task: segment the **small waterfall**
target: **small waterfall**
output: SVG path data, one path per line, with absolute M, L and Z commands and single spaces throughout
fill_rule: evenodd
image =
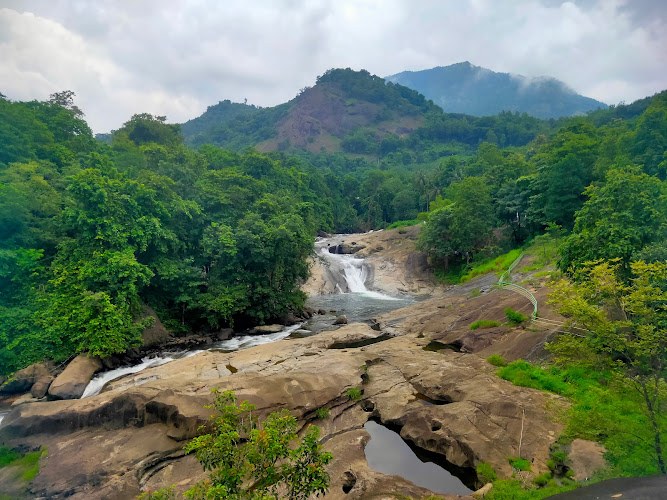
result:
M 327 277 L 332 284 L 333 293 L 340 294 L 350 293 L 355 294 L 361 294 L 366 297 L 384 300 L 397 300 L 396 298 L 368 289 L 372 281 L 373 272 L 372 267 L 364 259 L 351 254 L 339 254 L 340 242 L 340 235 L 332 238 L 321 239 L 316 242 L 317 255 L 327 263 Z M 337 247 L 335 254 L 328 251 L 331 246 Z
M 0 410 L 0 426 L 2 422 L 2 421 L 7 413 L 10 411 L 8 410 Z

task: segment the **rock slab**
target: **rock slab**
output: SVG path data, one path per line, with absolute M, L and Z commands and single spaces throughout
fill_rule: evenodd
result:
M 89 382 L 97 371 L 101 370 L 103 366 L 101 360 L 97 357 L 89 357 L 86 355 L 82 354 L 77 356 L 51 384 L 48 391 L 49 395 L 56 399 L 76 399 L 80 398 Z

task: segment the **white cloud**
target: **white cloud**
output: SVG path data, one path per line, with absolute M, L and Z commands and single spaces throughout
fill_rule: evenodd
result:
M 316 76 L 331 67 L 364 68 L 380 76 L 465 61 L 495 70 L 532 76 L 549 75 L 560 79 L 579 92 L 606 102 L 631 101 L 667 87 L 667 40 L 664 11 L 649 1 L 585 0 L 575 3 L 556 0 L 528 0 L 501 2 L 493 0 L 448 1 L 372 0 L 270 0 L 210 2 L 167 0 L 100 2 L 38 1 L 4 0 L 0 15 L 0 91 L 14 99 L 45 99 L 50 92 L 73 89 L 95 132 L 118 127 L 134 113 L 147 112 L 168 116 L 170 121 L 184 121 L 201 113 L 206 106 L 227 98 L 262 105 L 274 105 L 292 98 L 302 86 L 313 84 Z

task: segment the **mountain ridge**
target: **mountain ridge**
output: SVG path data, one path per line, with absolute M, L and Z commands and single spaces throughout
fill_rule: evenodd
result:
M 419 92 L 439 106 L 447 113 L 462 113 L 474 116 L 486 116 L 498 114 L 503 111 L 524 112 L 541 119 L 557 118 L 584 114 L 599 108 L 606 109 L 607 104 L 579 94 L 563 82 L 552 77 L 542 76 L 533 78 L 515 74 L 495 72 L 489 69 L 474 65 L 466 61 L 446 66 L 441 66 L 419 71 L 405 71 L 385 77 L 385 80 L 406 86 Z

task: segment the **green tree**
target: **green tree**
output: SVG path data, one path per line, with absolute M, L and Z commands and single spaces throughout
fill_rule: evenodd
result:
M 566 241 L 562 248 L 561 269 L 566 270 L 573 266 L 579 266 L 585 261 L 620 258 L 627 271 L 633 253 L 637 252 L 650 243 L 664 239 L 667 234 L 667 196 L 663 182 L 642 172 L 639 167 L 629 167 L 612 169 L 606 174 L 606 181 L 602 186 L 592 185 L 585 191 L 589 198 L 577 214 L 573 233 Z
M 185 448 L 188 453 L 193 452 L 206 471 L 210 471 L 209 480 L 198 484 L 186 493 L 187 498 L 197 499 L 264 500 L 283 498 L 294 500 L 305 500 L 313 494 L 326 494 L 330 479 L 324 467 L 332 460 L 332 454 L 323 451 L 318 443 L 319 427 L 309 426 L 303 437 L 296 444 L 298 425 L 296 419 L 286 410 L 272 413 L 262 423 L 253 412 L 257 407 L 244 401 L 238 405 L 234 393 L 230 391 L 220 392 L 214 390 L 215 400 L 212 406 L 220 414 L 211 416 L 212 432 L 195 438 Z
M 641 261 L 631 263 L 631 279 L 627 285 L 620 275 L 620 263 L 616 261 L 602 261 L 586 265 L 575 273 L 576 283 L 563 280 L 557 283 L 551 296 L 552 303 L 557 304 L 559 312 L 568 318 L 569 333 L 562 334 L 547 347 L 555 356 L 556 362 L 562 365 L 581 365 L 598 369 L 607 369 L 615 373 L 615 383 L 638 396 L 645 418 L 644 423 L 651 439 L 646 443 L 658 471 L 667 475 L 663 445 L 667 428 L 667 384 L 664 377 L 667 366 L 667 263 L 663 262 L 647 264 Z M 637 439 L 642 439 L 640 432 L 636 432 Z M 625 432 L 640 431 L 626 428 Z

